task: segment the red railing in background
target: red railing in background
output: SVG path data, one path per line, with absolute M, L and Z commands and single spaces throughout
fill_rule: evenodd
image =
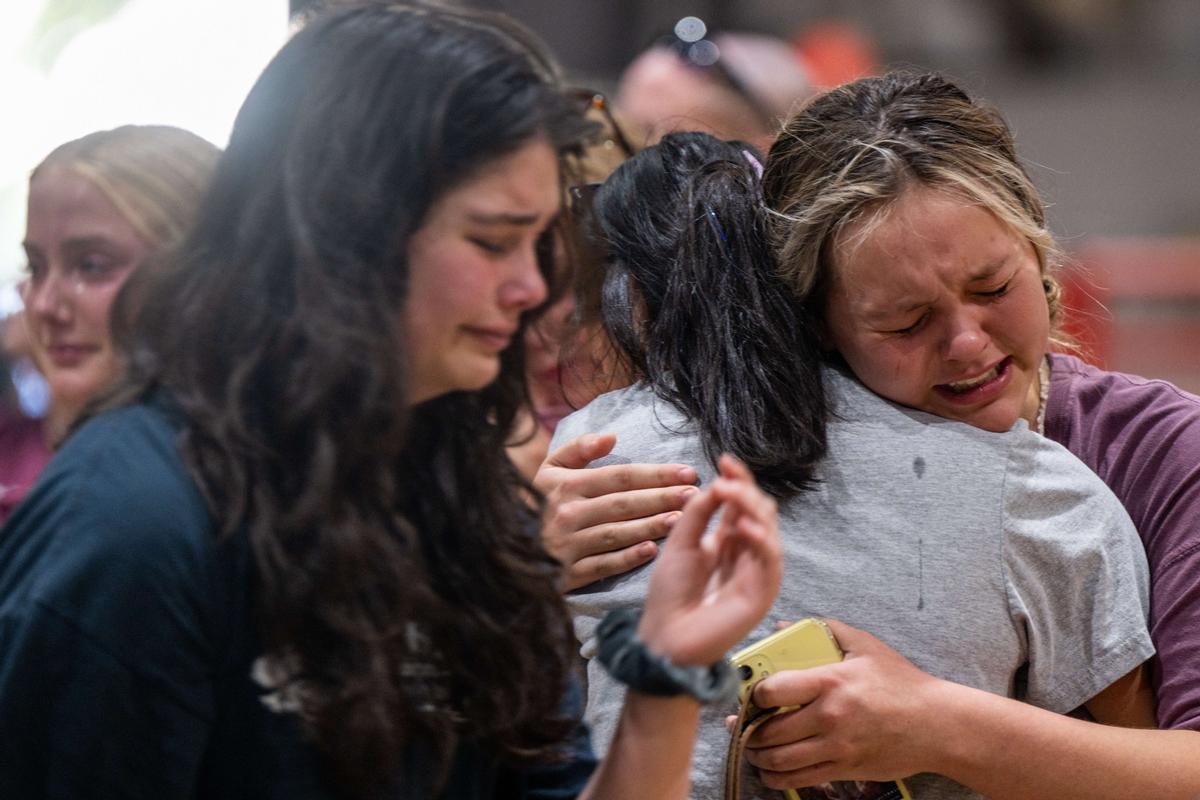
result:
M 1150 377 L 1167 379 L 1194 393 L 1200 393 L 1200 238 L 1118 238 L 1093 240 L 1072 253 L 1072 262 L 1061 274 L 1067 311 L 1065 327 L 1084 347 L 1084 358 L 1105 368 Z

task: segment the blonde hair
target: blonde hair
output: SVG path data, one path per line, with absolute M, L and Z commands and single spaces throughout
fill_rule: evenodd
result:
M 178 243 L 191 224 L 220 152 L 217 147 L 193 133 L 176 127 L 157 125 L 126 125 L 109 130 L 94 132 L 61 145 L 51 152 L 31 173 L 30 181 L 49 168 L 66 169 L 80 175 L 99 189 L 152 248 L 158 250 Z
M 1045 223 L 1045 210 L 1040 195 L 1018 159 L 1010 130 L 997 112 L 974 101 L 965 91 L 941 75 L 894 72 L 882 76 L 865 78 L 834 89 L 814 99 L 791 118 L 769 152 L 763 176 L 764 197 L 771 221 L 770 238 L 780 273 L 810 312 L 823 319 L 835 248 L 842 233 L 858 222 L 857 239 L 865 236 L 909 187 L 920 186 L 951 192 L 992 212 L 1000 221 L 1030 242 L 1037 255 L 1050 312 L 1053 344 L 1071 345 L 1058 329 L 1062 291 L 1054 276 L 1062 255 Z

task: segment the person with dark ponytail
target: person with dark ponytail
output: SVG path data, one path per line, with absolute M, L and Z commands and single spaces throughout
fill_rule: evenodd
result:
M 779 589 L 775 505 L 734 458 L 722 459 L 722 478 L 687 504 L 661 557 L 645 609 L 607 622 L 605 644 L 613 671 L 632 691 L 610 758 L 597 765 L 580 722 L 569 619 L 560 592 L 560 568 L 531 531 L 528 501 L 538 495 L 505 456 L 513 419 L 524 400 L 521 334 L 549 295 L 546 262 L 567 181 L 564 166 L 592 132 L 538 42 L 507 18 L 433 5 L 338 5 L 307 23 L 277 55 L 250 91 L 191 231 L 113 325 L 129 366 L 94 415 L 77 426 L 0 538 L 0 798 L 683 798 L 701 701 L 727 696 L 731 679 L 722 655 L 760 619 Z M 701 539 L 708 520 L 722 509 L 717 533 Z
M 700 426 L 706 459 L 713 464 L 721 452 L 736 453 L 755 473 L 761 485 L 778 499 L 792 496 L 811 486 L 813 466 L 824 456 L 826 404 L 815 339 L 782 282 L 761 279 L 766 257 L 763 219 L 757 200 L 757 157 L 749 144 L 686 134 L 668 134 L 668 141 L 625 170 L 618 170 L 596 196 L 594 211 L 610 256 L 603 286 L 602 314 L 605 330 L 629 362 L 628 368 L 661 398 Z M 690 176 L 682 187 L 679 176 Z
M 703 486 L 717 475 L 717 454 L 728 451 L 747 464 L 779 503 L 785 580 L 772 620 L 825 617 L 848 656 L 842 663 L 770 676 L 763 687 L 799 677 L 816 691 L 849 682 L 884 652 L 915 675 L 919 669 L 981 695 L 1012 697 L 1055 713 L 1085 707 L 1107 722 L 1152 724 L 1150 708 L 1136 704 L 1115 714 L 1105 695 L 1153 653 L 1146 625 L 1146 561 L 1129 516 L 1099 478 L 1061 447 L 1024 428 L 992 433 L 891 404 L 822 358 L 823 329 L 778 272 L 767 234 L 773 219 L 762 206 L 758 159 L 747 146 L 698 133 L 673 133 L 621 166 L 594 196 L 594 228 L 609 250 L 602 302 L 605 328 L 628 359 L 636 384 L 601 396 L 559 425 L 556 440 L 602 431 L 616 435 L 616 447 L 599 468 L 631 462 L 692 464 Z M 888 741 L 898 755 L 844 764 L 820 739 L 796 732 L 793 717 L 841 721 L 862 707 L 903 707 L 919 694 L 922 683 L 906 694 L 879 696 L 871 688 L 770 721 L 751 742 L 751 758 L 774 788 L 811 786 L 839 780 L 838 796 L 879 797 L 884 788 L 853 783 L 904 778 L 914 798 L 980 798 L 979 774 L 927 760 L 911 770 L 901 756 L 947 746 L 937 734 L 893 717 L 871 739 Z M 647 599 L 651 573 L 643 568 L 584 587 L 569 596 L 582 654 L 588 661 L 588 717 L 600 743 L 617 727 L 623 693 L 594 656 L 603 649 L 601 620 L 615 610 L 637 607 Z M 722 721 L 735 705 L 707 710 L 693 766 L 694 798 L 719 799 L 728 734 Z M 758 707 L 805 706 L 815 698 L 760 691 L 754 696 Z M 826 755 L 812 770 L 793 773 L 773 768 L 811 750 Z M 765 792 L 754 771 L 745 779 L 750 792 Z M 766 620 L 750 639 L 773 632 Z M 777 738 L 781 725 L 790 733 L 785 747 Z

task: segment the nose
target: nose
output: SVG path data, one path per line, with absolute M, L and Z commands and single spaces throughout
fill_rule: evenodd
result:
M 65 321 L 69 319 L 71 311 L 71 300 L 76 289 L 58 270 L 50 270 L 49 274 L 39 279 L 28 279 L 22 283 L 21 292 L 24 305 L 30 314 L 57 321 Z
M 499 301 L 503 308 L 520 312 L 536 306 L 545 300 L 548 294 L 548 287 L 541 271 L 535 246 L 521 248 L 513 255 L 508 273 L 501 285 Z
M 948 323 L 945 342 L 945 357 L 948 361 L 968 363 L 978 358 L 987 349 L 989 338 L 970 308 L 961 311 L 953 316 Z

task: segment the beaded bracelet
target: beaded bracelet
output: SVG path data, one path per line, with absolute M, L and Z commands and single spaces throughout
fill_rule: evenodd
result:
M 677 696 L 687 693 L 703 703 L 732 700 L 736 693 L 737 679 L 728 661 L 723 659 L 708 667 L 676 665 L 665 656 L 653 653 L 635 636 L 641 612 L 635 609 L 616 609 L 608 612 L 597 629 L 598 658 L 611 677 L 634 690 L 655 696 Z

